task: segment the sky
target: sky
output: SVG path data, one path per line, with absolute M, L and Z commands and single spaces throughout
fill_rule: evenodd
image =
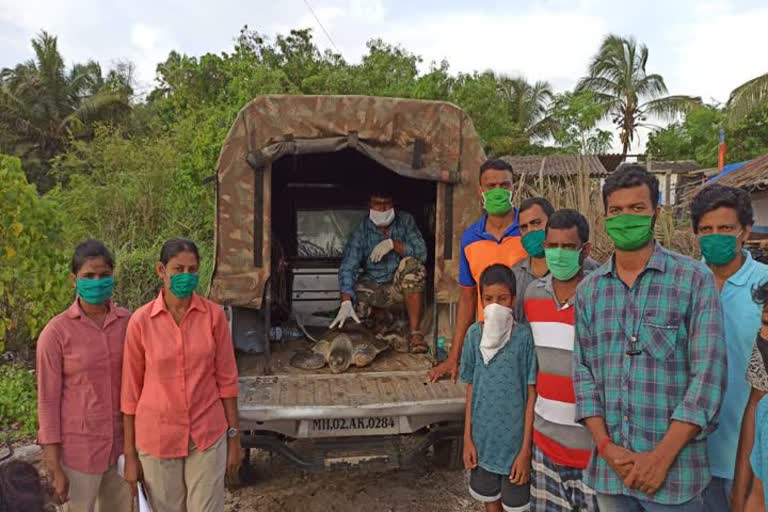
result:
M 365 42 L 376 37 L 401 46 L 423 58 L 424 66 L 447 59 L 453 72 L 493 71 L 551 82 L 557 91 L 572 88 L 587 68 L 603 37 L 609 33 L 635 37 L 649 47 L 648 71 L 663 75 L 670 93 L 700 96 L 707 102 L 725 102 L 731 90 L 743 82 L 768 71 L 764 57 L 768 44 L 768 3 L 764 0 L 649 0 L 643 2 L 616 0 L 532 0 L 526 1 L 472 0 L 139 0 L 115 2 L 108 0 L 0 0 L 0 69 L 32 57 L 30 40 L 42 29 L 58 36 L 60 49 L 68 63 L 95 59 L 105 67 L 125 59 L 134 62 L 141 91 L 152 88 L 156 66 L 173 50 L 190 55 L 230 50 L 243 24 L 269 37 L 296 28 L 312 27 L 318 47 L 334 49 L 354 63 L 365 53 Z M 310 5 L 331 37 L 326 36 L 310 12 Z

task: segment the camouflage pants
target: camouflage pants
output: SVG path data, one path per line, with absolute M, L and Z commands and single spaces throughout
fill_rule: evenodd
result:
M 413 257 L 407 257 L 402 259 L 394 274 L 392 282 L 380 284 L 369 280 L 364 279 L 358 282 L 355 289 L 357 297 L 356 313 L 361 320 L 370 318 L 373 308 L 388 310 L 404 304 L 405 296 L 414 293 L 423 293 L 426 283 L 426 269 L 420 261 Z

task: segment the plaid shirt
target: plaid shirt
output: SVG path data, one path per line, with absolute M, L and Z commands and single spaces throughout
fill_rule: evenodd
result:
M 698 425 L 702 429 L 699 435 L 682 449 L 672 466 L 663 485 L 650 499 L 660 504 L 678 504 L 688 501 L 701 493 L 710 480 L 705 436 L 716 428 L 716 420 L 726 384 L 726 359 L 720 300 L 711 272 L 701 263 L 667 250 L 656 244 L 651 258 L 631 289 L 627 288 L 615 272 L 612 259 L 582 281 L 575 300 L 574 384 L 577 404 L 576 421 L 597 416 L 605 419 L 608 432 L 614 443 L 636 452 L 650 451 L 662 440 L 672 420 Z M 585 483 L 603 494 L 621 494 L 648 500 L 650 496 L 624 486 L 622 480 L 595 450 L 585 474 Z M 640 350 L 641 354 L 629 356 L 625 353 L 631 347 Z
M 403 242 L 405 250 L 405 257 L 411 256 L 419 260 L 422 264 L 426 262 L 427 251 L 425 242 L 411 214 L 398 210 L 395 219 L 387 229 L 377 228 L 368 217 L 364 218 L 353 232 L 345 247 L 339 271 L 339 286 L 341 291 L 354 299 L 355 295 L 355 284 L 362 271 L 362 277 L 380 284 L 391 282 L 395 272 L 402 258 L 394 250 L 389 253 L 378 263 L 374 263 L 369 260 L 369 256 L 378 243 L 389 238 L 393 240 Z

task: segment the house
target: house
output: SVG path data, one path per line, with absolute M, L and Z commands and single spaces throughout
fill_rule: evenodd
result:
M 750 192 L 755 216 L 755 224 L 752 230 L 756 238 L 768 238 L 768 153 L 747 162 L 739 168 L 718 178 L 716 182 L 723 185 L 743 188 Z
M 515 175 L 523 175 L 527 178 L 541 179 L 546 178 L 562 178 L 577 175 L 581 172 L 585 172 L 592 178 L 603 178 L 608 172 L 597 155 L 564 155 L 530 156 L 507 155 L 500 158 L 507 162 L 513 167 Z
M 695 162 L 690 160 L 672 161 L 655 161 L 650 159 L 642 162 L 650 172 L 657 176 L 659 180 L 660 190 L 660 204 L 667 206 L 680 206 L 687 191 L 698 188 L 703 182 L 705 178 L 701 173 L 701 166 Z

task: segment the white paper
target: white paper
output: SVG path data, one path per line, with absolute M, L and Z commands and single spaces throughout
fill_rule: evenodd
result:
M 138 508 L 139 512 L 152 512 L 145 494 L 143 486 L 140 481 L 138 484 Z
M 152 512 L 148 502 L 144 488 L 142 483 L 139 481 L 137 485 L 138 489 L 138 508 L 139 512 Z M 124 472 L 125 460 L 124 455 L 121 454 L 118 459 L 117 463 L 117 467 L 118 473 L 121 477 L 124 477 Z

